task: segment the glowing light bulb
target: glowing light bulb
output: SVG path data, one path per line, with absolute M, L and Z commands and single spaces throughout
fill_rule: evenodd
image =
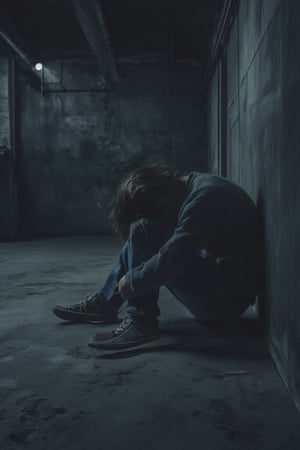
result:
M 38 71 L 42 71 L 43 67 L 43 64 L 41 63 L 36 63 L 35 66 L 35 70 Z

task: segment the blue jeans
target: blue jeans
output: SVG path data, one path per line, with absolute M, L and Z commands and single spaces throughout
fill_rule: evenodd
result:
M 251 298 L 242 292 L 242 283 L 239 284 L 235 276 L 224 274 L 215 260 L 211 258 L 204 251 L 198 253 L 193 261 L 174 279 L 165 285 L 177 299 L 197 318 L 204 321 L 221 321 L 238 317 L 250 304 Z M 118 282 L 127 272 L 143 263 L 157 253 L 166 240 L 173 234 L 173 228 L 165 226 L 162 222 L 145 219 L 140 219 L 131 225 L 129 237 L 122 249 L 104 285 L 96 294 L 116 311 L 120 308 L 124 301 L 118 293 Z M 159 289 L 134 298 L 128 302 L 127 309 L 128 314 L 138 319 L 156 318 L 160 313 L 158 305 Z

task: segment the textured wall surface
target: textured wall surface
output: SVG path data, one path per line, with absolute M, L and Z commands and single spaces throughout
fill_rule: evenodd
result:
M 11 239 L 15 237 L 16 233 L 17 211 L 17 202 L 15 172 L 14 149 L 12 134 L 12 121 L 13 111 L 11 111 L 11 91 L 10 86 L 11 66 L 11 62 L 9 58 L 5 56 L 0 56 L 0 239 Z
M 5 219 L 8 213 L 9 205 L 10 165 L 8 155 L 4 147 L 8 148 L 10 144 L 10 134 L 9 111 L 8 73 L 8 58 L 1 56 L 0 59 L 0 236 L 2 237 L 8 234 L 8 225 L 9 221 Z
M 161 161 L 171 164 L 181 170 L 207 170 L 207 154 L 204 136 L 203 109 L 200 94 L 199 71 L 193 68 L 175 68 L 124 65 L 120 69 L 120 82 L 115 92 L 71 92 L 78 89 L 95 89 L 97 85 L 96 68 L 83 62 L 75 61 L 64 65 L 63 73 L 59 74 L 60 67 L 55 63 L 46 64 L 45 75 L 48 89 L 59 89 L 57 81 L 63 79 L 63 84 L 70 92 L 41 95 L 24 70 L 19 71 L 18 141 L 19 161 L 19 174 L 21 189 L 21 229 L 25 235 L 49 235 L 109 232 L 109 225 L 107 219 L 110 200 L 116 186 L 122 177 L 131 169 L 146 163 Z
M 215 161 L 217 152 L 226 151 L 227 171 L 228 177 L 243 186 L 258 204 L 263 224 L 265 260 L 265 299 L 269 333 L 272 353 L 279 369 L 296 402 L 300 405 L 300 333 L 298 323 L 300 315 L 300 287 L 299 276 L 300 224 L 299 207 L 300 181 L 299 177 L 300 167 L 299 145 L 300 139 L 299 115 L 300 87 L 300 3 L 295 0 L 241 0 L 238 12 L 232 27 L 226 49 L 227 69 L 227 145 L 210 145 L 210 161 Z M 215 133 L 218 112 L 214 106 L 215 83 L 213 79 L 209 97 L 210 135 Z M 218 67 L 215 76 L 219 76 Z M 212 165 L 212 170 L 218 170 Z
M 10 127 L 9 96 L 9 61 L 8 57 L 0 56 L 0 125 L 1 123 L 0 132 L 0 147 L 10 147 Z

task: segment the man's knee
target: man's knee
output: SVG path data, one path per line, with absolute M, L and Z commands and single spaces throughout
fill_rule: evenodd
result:
M 148 218 L 141 218 L 133 222 L 130 226 L 130 237 L 133 238 L 131 237 L 143 236 L 148 237 L 154 234 L 158 227 L 154 220 L 152 220 Z
M 172 234 L 174 230 L 167 228 L 165 224 L 159 220 L 147 218 L 141 218 L 131 224 L 130 229 L 130 239 L 137 243 L 146 241 L 151 242 L 157 246 L 162 246 L 169 238 Z

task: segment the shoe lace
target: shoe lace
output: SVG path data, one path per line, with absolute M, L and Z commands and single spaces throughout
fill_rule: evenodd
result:
M 82 312 L 86 312 L 87 306 L 90 302 L 92 300 L 93 296 L 87 296 L 85 300 L 79 303 L 72 305 L 71 305 L 67 308 L 72 311 Z
M 129 317 L 125 317 L 124 319 L 116 329 L 112 331 L 112 334 L 114 337 L 120 334 L 128 328 L 128 326 L 134 321 Z

